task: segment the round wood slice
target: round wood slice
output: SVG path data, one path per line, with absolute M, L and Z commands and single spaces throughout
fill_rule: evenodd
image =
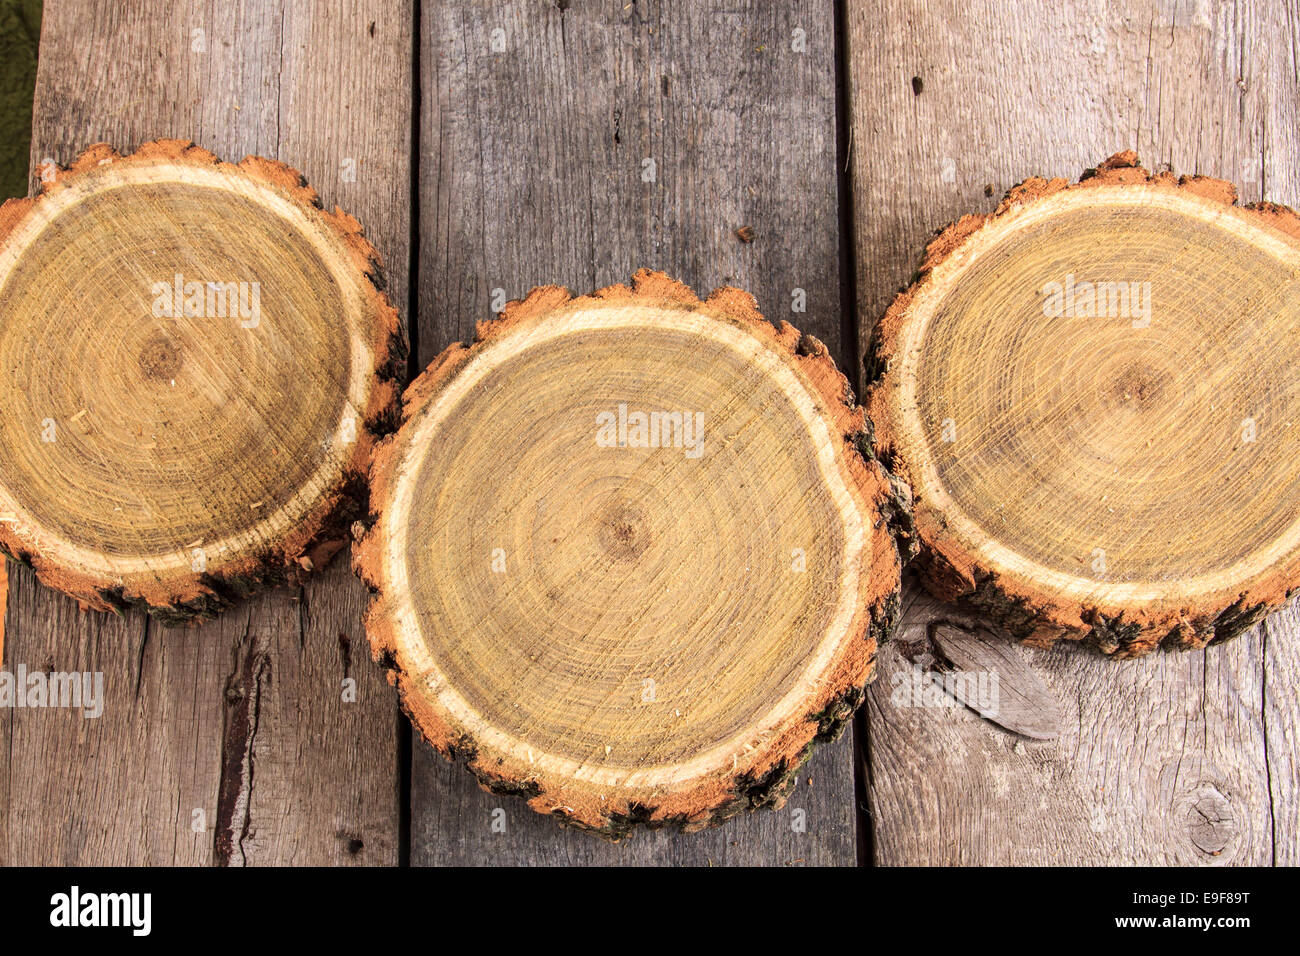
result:
M 969 601 L 1033 644 L 1081 638 L 1118 657 L 1138 656 L 1161 644 L 1195 649 L 1246 630 L 1300 584 L 1300 391 L 1296 385 L 1300 354 L 1300 217 L 1274 204 L 1237 207 L 1233 186 L 1217 180 L 1147 173 L 1125 152 L 1078 182 L 1032 179 L 1014 188 L 992 216 L 967 216 L 941 233 L 930 246 L 920 279 L 889 308 L 868 351 L 868 411 L 875 428 L 875 451 L 912 487 L 924 582 L 938 597 Z
M 355 568 L 376 593 L 366 620 L 370 640 L 417 728 L 443 754 L 465 761 L 487 789 L 526 796 L 534 809 L 617 840 L 638 823 L 698 830 L 742 810 L 780 802 L 814 743 L 835 737 L 862 698 L 880 638 L 897 614 L 901 563 L 894 530 L 907 511 L 888 475 L 870 455 L 862 412 L 820 341 L 762 319 L 748 293 L 721 288 L 705 302 L 662 274 L 641 271 L 633 283 L 572 300 L 563 288 L 540 288 L 479 329 L 475 343 L 445 351 L 406 392 L 401 431 L 380 445 L 372 473 L 376 521 L 354 553 Z
M 347 538 L 347 528 L 366 511 L 365 474 L 375 434 L 395 427 L 398 381 L 404 358 L 395 311 L 380 290 L 379 262 L 356 221 L 341 212 L 327 213 L 297 171 L 256 156 L 231 166 L 184 141 L 157 141 L 124 158 L 101 143 L 51 179 L 38 198 L 8 201 L 0 215 L 0 547 L 35 568 L 41 580 L 98 610 L 145 602 L 168 621 L 206 616 L 259 585 L 292 579 L 327 560 Z

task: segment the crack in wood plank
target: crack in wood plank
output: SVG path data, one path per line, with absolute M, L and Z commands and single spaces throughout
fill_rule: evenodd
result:
M 234 666 L 225 686 L 226 712 L 223 737 L 221 786 L 214 829 L 214 859 L 221 866 L 248 865 L 245 843 L 253 829 L 256 750 L 263 696 L 269 690 L 272 674 L 271 658 L 258 636 L 251 633 L 251 614 L 250 610 L 243 639 L 236 645 Z

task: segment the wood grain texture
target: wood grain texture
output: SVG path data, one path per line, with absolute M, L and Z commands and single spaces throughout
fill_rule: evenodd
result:
M 1300 738 L 1300 704 L 1296 690 L 1300 683 L 1300 656 L 1294 649 L 1296 635 L 1300 633 L 1300 602 L 1293 602 L 1290 606 L 1270 616 L 1261 626 L 1260 637 L 1263 647 L 1263 718 L 1273 856 L 1272 863 L 1279 866 L 1300 866 L 1300 840 L 1295 836 L 1300 827 L 1300 755 L 1296 743 Z
M 920 278 L 898 296 L 871 334 L 866 399 L 877 452 L 912 490 L 922 582 L 940 599 L 970 603 L 1036 647 L 1061 639 L 1082 641 L 1115 658 L 1141 656 L 1158 648 L 1202 649 L 1248 630 L 1300 588 L 1300 531 L 1294 508 L 1300 470 L 1288 428 L 1300 410 L 1290 389 L 1300 317 L 1290 284 L 1299 250 L 1300 217 L 1283 205 L 1238 206 L 1233 184 L 1208 177 L 1148 173 L 1127 151 L 1109 158 L 1078 183 L 1035 177 L 1015 187 L 992 216 L 965 215 L 929 243 Z
M 896 621 L 903 556 L 896 536 L 911 518 L 888 473 L 862 450 L 869 440 L 865 418 L 823 344 L 785 322 L 778 328 L 757 312 L 749 292 L 724 286 L 704 299 L 664 273 L 643 269 L 622 283 L 576 298 L 558 286 L 538 287 L 480 328 L 472 346 L 450 345 L 404 394 L 401 429 L 378 448 L 371 469 L 373 524 L 354 548 L 353 567 L 375 593 L 365 621 L 374 657 L 388 664 L 403 707 L 424 740 L 495 792 L 523 795 L 536 812 L 616 841 L 644 827 L 700 830 L 754 809 L 780 805 L 813 748 L 840 736 L 863 697 L 878 645 Z
M 395 309 L 375 286 L 375 251 L 353 217 L 320 209 L 317 194 L 288 165 L 256 156 L 231 165 L 185 140 L 155 140 L 124 156 L 105 143 L 88 148 L 69 168 L 43 179 L 40 197 L 8 200 L 0 210 L 1 364 L 9 405 L 0 417 L 0 549 L 32 566 L 41 582 L 76 597 L 87 609 L 108 611 L 143 602 L 166 624 L 208 618 L 259 586 L 300 582 L 347 543 L 351 524 L 366 515 L 365 480 L 375 439 L 393 427 L 406 354 Z
M 966 212 L 990 212 L 1005 189 L 1034 174 L 1070 176 L 1123 148 L 1134 148 L 1146 164 L 1236 181 L 1243 200 L 1300 201 L 1300 158 L 1294 133 L 1296 9 L 1293 5 L 1164 2 L 1081 4 L 918 3 L 885 0 L 848 4 L 846 12 L 858 311 L 867 329 L 911 276 L 928 235 Z M 889 694 L 901 658 L 882 653 L 881 678 L 868 697 L 874 859 L 880 863 L 1266 863 L 1295 858 L 1295 763 L 1284 737 L 1294 733 L 1297 706 L 1292 684 L 1300 647 L 1294 613 L 1284 612 L 1232 644 L 1179 656 L 1163 654 L 1117 667 L 1065 650 L 1020 652 L 1060 698 L 1064 724 L 1056 742 L 1021 741 L 964 709 L 898 707 Z
M 1035 740 L 1050 740 L 1059 735 L 1060 711 L 1058 699 L 1028 665 L 1013 642 L 981 630 L 968 631 L 950 624 L 942 624 L 931 629 L 931 637 L 946 667 L 938 676 L 937 683 L 959 701 L 987 719 L 1013 733 Z M 944 673 L 976 676 L 976 684 L 966 681 L 943 682 Z M 996 675 L 996 684 L 990 693 L 977 682 L 980 675 Z
M 105 682 L 105 714 L 91 721 L 69 711 L 0 711 L 0 749 L 7 754 L 0 797 L 0 862 L 9 864 L 228 863 L 396 863 L 398 856 L 398 725 L 392 692 L 352 643 L 360 638 L 364 590 L 339 560 L 299 591 L 271 592 L 198 629 L 164 629 L 134 610 L 121 617 L 80 614 L 71 600 L 38 587 L 27 569 L 11 569 L 6 665 L 102 670 Z M 124 150 L 160 136 L 193 139 L 225 159 L 256 153 L 286 161 L 306 174 L 329 207 L 339 204 L 363 222 L 386 264 L 390 298 L 404 312 L 409 229 L 410 3 L 405 0 L 304 3 L 137 2 L 112 4 L 50 0 L 45 9 L 35 111 L 33 170 L 46 158 L 66 162 L 88 144 L 104 139 Z M 357 680 L 356 703 L 342 702 L 344 675 Z M 192 830 L 195 810 L 202 811 L 203 832 Z
M 730 5 L 605 2 L 490 4 L 466 1 L 423 4 L 421 54 L 419 357 L 421 366 L 451 342 L 472 338 L 474 322 L 537 284 L 562 284 L 581 292 L 623 280 L 641 266 L 661 269 L 700 291 L 728 283 L 751 290 L 769 319 L 785 319 L 827 342 L 841 367 L 847 367 L 840 315 L 835 161 L 834 42 L 831 5 L 742 2 Z M 654 833 L 609 847 L 480 791 L 468 776 L 417 741 L 413 754 L 412 863 L 853 863 L 855 816 L 851 745 L 846 736 L 813 759 L 811 788 L 804 778 L 784 810 L 746 816 L 714 831 L 678 838 Z M 747 225 L 753 231 L 747 244 L 734 232 Z M 802 289 L 807 311 L 791 312 L 800 299 Z
M 1051 740 L 1060 733 L 1061 713 L 1058 699 L 1028 662 L 1012 635 L 973 610 L 939 600 L 922 587 L 912 566 L 904 574 L 904 593 L 895 641 L 900 656 L 912 667 L 910 691 L 914 694 L 918 687 L 928 692 L 931 684 L 1008 732 L 1037 740 Z M 989 707 L 988 694 L 978 678 L 996 674 L 995 706 Z M 976 683 L 943 681 L 948 674 L 976 677 Z

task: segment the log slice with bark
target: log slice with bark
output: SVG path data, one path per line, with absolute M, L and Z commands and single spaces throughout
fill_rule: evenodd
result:
M 863 696 L 877 646 L 898 613 L 901 545 L 907 548 L 905 494 L 871 455 L 861 409 L 820 341 L 762 318 L 747 292 L 720 288 L 703 303 L 684 285 L 643 269 L 630 287 L 614 286 L 575 300 L 563 288 L 539 288 L 479 328 L 474 343 L 447 349 L 411 386 L 404 398 L 403 426 L 377 452 L 373 474 L 376 520 L 354 553 L 355 568 L 376 593 L 366 619 L 369 637 L 416 727 L 444 755 L 463 760 L 488 790 L 524 796 L 537 811 L 616 840 L 639 824 L 698 829 L 750 808 L 780 803 L 813 744 L 836 737 Z
M 937 597 L 971 603 L 1030 643 L 1045 645 L 1061 638 L 1084 640 L 1117 657 L 1139 656 L 1161 645 L 1195 649 L 1243 632 L 1300 585 L 1300 262 L 1300 217 L 1271 203 L 1239 208 L 1232 185 L 1208 178 L 1150 174 L 1127 152 L 1117 155 L 1079 181 L 1031 179 L 1012 190 L 992 216 L 965 216 L 932 241 L 919 278 L 889 308 L 867 347 L 868 408 L 876 452 L 913 490 L 922 580 Z
M 0 548 L 34 567 L 41 580 L 100 610 L 144 603 L 169 622 L 207 616 L 261 585 L 293 580 L 328 560 L 366 509 L 366 471 L 375 436 L 393 427 L 404 354 L 396 315 L 383 293 L 378 258 L 356 221 L 339 211 L 328 213 L 297 171 L 257 156 L 232 165 L 182 141 L 156 141 L 125 157 L 103 144 L 88 149 L 70 168 L 49 176 L 38 198 L 7 201 L 0 211 L 0 374 L 6 406 L 0 417 Z

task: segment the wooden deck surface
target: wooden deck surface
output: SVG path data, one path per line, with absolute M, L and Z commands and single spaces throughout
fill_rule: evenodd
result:
M 386 263 L 390 294 L 411 330 L 413 366 L 421 366 L 505 300 L 554 282 L 584 293 L 650 264 L 702 290 L 729 283 L 752 289 L 765 313 L 819 335 L 855 378 L 860 337 L 911 275 L 928 235 L 964 212 L 990 210 L 1007 187 L 1032 174 L 1072 176 L 1129 146 L 1147 163 L 1236 180 L 1243 197 L 1300 205 L 1296 3 L 883 0 L 844 3 L 413 0 L 101 2 L 46 0 L 35 106 L 33 173 L 102 139 L 125 151 L 158 136 L 190 138 L 228 160 L 261 153 L 300 168 L 323 198 L 360 218 Z M 198 629 L 165 628 L 134 611 L 121 618 L 87 614 L 10 564 L 3 665 L 104 671 L 105 715 L 90 721 L 71 711 L 0 710 L 0 864 L 557 864 L 1298 863 L 1300 616 L 1294 606 L 1228 646 L 1116 664 L 1084 651 L 1006 649 L 1002 692 L 1059 712 L 1059 736 L 1042 742 L 1015 735 L 963 708 L 903 708 L 891 699 L 906 644 L 891 645 L 853 734 L 817 753 L 788 804 L 698 835 L 643 834 L 617 847 L 561 829 L 517 803 L 487 794 L 411 735 L 364 642 L 362 589 L 341 559 L 304 589 L 269 593 Z M 342 701 L 345 677 L 358 681 L 357 702 Z

